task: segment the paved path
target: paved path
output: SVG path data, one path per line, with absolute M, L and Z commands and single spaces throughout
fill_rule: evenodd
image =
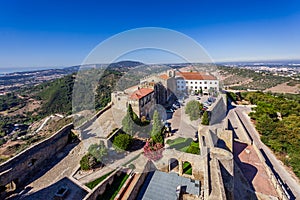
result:
M 191 122 L 189 118 L 189 116 L 184 113 L 185 107 L 181 107 L 174 112 L 173 115 L 172 119 L 168 120 L 171 123 L 172 131 L 174 131 L 174 135 L 178 137 L 191 138 L 195 137 L 195 132 L 197 131 L 198 127 L 199 120 L 198 120 Z
M 46 190 L 50 186 L 55 183 L 61 180 L 65 177 L 69 177 L 77 167 L 80 160 L 82 156 L 81 149 L 81 147 L 82 143 L 80 143 L 74 147 L 75 144 L 69 144 L 60 152 L 55 157 L 50 160 L 51 163 L 55 163 L 54 166 L 49 169 L 48 170 L 46 166 L 44 170 L 43 168 L 38 174 L 37 172 L 36 176 L 42 175 L 36 179 L 28 185 L 26 187 L 24 191 L 26 191 L 23 196 L 26 196 L 31 195 L 39 191 Z M 56 161 L 59 160 L 58 162 Z
M 112 164 L 108 164 L 104 167 L 87 175 L 83 177 L 78 178 L 77 180 L 83 184 L 85 184 L 94 180 L 106 174 L 119 167 L 120 167 L 125 163 L 129 161 L 139 154 L 143 152 L 143 149 L 142 149 L 132 152 L 124 157 L 124 158 L 114 161 Z
M 261 162 L 252 145 L 247 145 L 242 143 L 236 142 L 234 142 L 234 156 L 236 161 L 243 173 L 246 178 L 256 192 L 259 192 L 263 194 L 274 196 L 274 197 L 278 197 L 278 195 L 268 175 L 262 162 Z
M 262 143 L 259 137 L 259 134 L 251 122 L 249 117 L 244 112 L 249 110 L 249 109 L 245 107 L 236 107 L 235 109 L 237 113 L 240 117 L 242 121 L 247 129 L 257 147 L 262 149 L 265 153 L 270 161 L 274 169 L 278 174 L 283 181 L 283 182 L 287 184 L 289 188 L 292 192 L 296 199 L 300 199 L 300 185 L 298 181 L 295 177 L 288 172 L 281 161 L 279 161 L 273 153 L 266 145 Z

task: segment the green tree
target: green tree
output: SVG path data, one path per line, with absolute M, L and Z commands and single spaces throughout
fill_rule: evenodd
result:
M 80 166 L 82 170 L 89 170 L 93 168 L 97 163 L 96 158 L 92 156 L 92 155 L 88 153 L 89 154 L 84 155 L 80 161 Z
M 128 107 L 128 111 L 130 115 L 132 120 L 134 120 L 132 121 L 136 123 L 134 124 L 140 125 L 141 124 L 141 120 L 140 119 L 137 115 L 133 110 L 131 104 L 129 104 Z
M 200 91 L 199 91 L 202 97 L 203 94 L 203 91 L 201 86 L 200 88 Z
M 191 100 L 193 101 L 189 101 L 186 106 L 185 113 L 189 115 L 191 121 L 199 119 L 200 115 L 200 111 L 202 108 L 202 104 L 201 104 L 197 101 L 195 100 Z
M 103 156 L 107 155 L 107 148 L 105 146 L 103 141 L 99 141 L 101 142 L 98 144 L 94 144 L 90 145 L 90 147 L 88 149 L 89 154 L 90 154 L 98 161 L 96 162 L 101 162 L 103 157 Z
M 208 113 L 206 110 L 203 115 L 201 124 L 204 125 L 209 125 L 209 120 Z
M 121 151 L 128 150 L 131 144 L 132 144 L 132 140 L 133 140 L 131 135 L 125 134 L 120 134 L 116 136 L 113 141 L 113 146 L 117 151 Z
M 159 114 L 157 110 L 155 110 L 153 116 L 153 118 L 152 129 L 150 134 L 152 139 L 154 143 L 159 143 L 163 144 L 163 139 L 164 141 L 162 134 L 162 124 Z
M 134 122 L 132 116 L 134 115 L 130 112 L 132 111 L 133 113 L 131 105 L 129 104 L 126 115 L 125 116 L 122 121 L 122 126 L 123 126 L 122 130 L 126 133 L 132 136 L 133 136 L 135 132 L 134 129 Z

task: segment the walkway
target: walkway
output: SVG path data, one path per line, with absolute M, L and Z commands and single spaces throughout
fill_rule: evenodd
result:
M 278 197 L 277 193 L 270 179 L 267 174 L 264 166 L 262 162 L 261 162 L 252 145 L 247 145 L 243 143 L 235 142 L 234 143 L 234 157 L 236 161 L 243 173 L 246 178 L 255 191 L 264 194 L 274 196 L 274 197 Z
M 84 176 L 76 175 L 73 177 L 75 178 L 80 182 L 83 184 L 89 183 L 90 182 L 118 168 L 119 167 L 120 167 L 125 163 L 133 159 L 141 153 L 143 152 L 143 149 L 140 149 L 127 155 L 123 158 L 115 161 L 111 164 L 108 164 L 104 167 L 95 171 Z
M 262 143 L 259 137 L 259 134 L 251 122 L 250 119 L 244 112 L 248 110 L 248 109 L 244 107 L 237 107 L 236 110 L 252 138 L 257 147 L 262 149 L 265 153 L 267 157 L 269 160 L 269 164 L 275 171 L 279 175 L 283 182 L 283 183 L 288 185 L 288 188 L 286 185 L 285 187 L 288 191 L 289 189 L 292 191 L 291 198 L 300 199 L 300 186 L 299 182 L 296 177 L 295 177 L 287 171 L 285 167 L 282 162 L 278 160 L 272 151 L 266 145 Z M 294 195 L 294 197 L 292 197 L 292 195 Z

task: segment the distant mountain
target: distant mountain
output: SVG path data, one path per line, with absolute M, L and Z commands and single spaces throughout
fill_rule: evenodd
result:
M 124 67 L 129 68 L 138 66 L 143 65 L 145 64 L 137 61 L 121 61 L 119 62 L 109 64 L 108 68 L 112 68 L 110 69 Z

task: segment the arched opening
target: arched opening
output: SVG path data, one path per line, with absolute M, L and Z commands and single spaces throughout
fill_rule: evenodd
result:
M 190 162 L 186 161 L 183 163 L 183 174 L 192 175 L 192 166 Z
M 169 172 L 174 171 L 174 172 L 178 172 L 179 164 L 178 160 L 174 158 L 171 158 L 169 161 Z

